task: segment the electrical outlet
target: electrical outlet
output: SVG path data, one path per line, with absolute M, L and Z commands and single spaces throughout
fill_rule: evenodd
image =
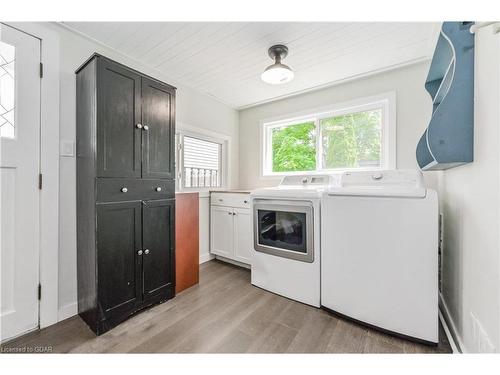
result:
M 495 353 L 495 348 L 488 336 L 486 332 L 477 318 L 471 311 L 470 313 L 472 329 L 472 336 L 474 348 L 474 351 L 480 353 Z

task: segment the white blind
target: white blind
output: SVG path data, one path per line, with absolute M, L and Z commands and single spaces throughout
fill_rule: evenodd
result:
M 220 166 L 220 151 L 221 145 L 217 143 L 198 139 L 186 136 L 184 136 L 184 167 L 191 168 L 219 170 Z
M 215 187 L 220 186 L 220 170 L 221 150 L 222 146 L 218 143 L 186 136 L 183 136 L 183 156 L 184 178 L 184 187 Z

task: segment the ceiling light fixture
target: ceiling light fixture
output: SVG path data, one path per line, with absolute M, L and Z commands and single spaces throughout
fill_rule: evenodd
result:
M 284 45 L 272 45 L 268 50 L 268 54 L 275 62 L 275 63 L 267 67 L 261 75 L 261 79 L 265 82 L 273 85 L 286 83 L 291 81 L 294 77 L 294 74 L 290 67 L 281 63 L 281 60 L 285 58 L 288 54 L 288 48 Z

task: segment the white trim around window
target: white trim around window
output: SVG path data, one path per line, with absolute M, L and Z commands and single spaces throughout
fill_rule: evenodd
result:
M 186 124 L 181 122 L 177 122 L 176 137 L 178 142 L 180 140 L 185 136 L 211 142 L 217 143 L 221 145 L 220 167 L 221 172 L 220 179 L 221 179 L 219 188 L 224 188 L 228 186 L 228 182 L 231 181 L 231 177 L 232 167 L 230 162 L 231 148 L 231 137 L 227 135 L 197 127 Z M 183 176 L 182 177 L 183 161 L 179 147 L 176 151 L 176 191 L 207 191 L 212 188 L 206 187 L 184 187 L 182 182 Z
M 376 168 L 356 168 L 356 170 L 381 169 L 395 169 L 397 165 L 396 160 L 396 92 L 392 91 L 376 95 L 338 103 L 331 105 L 261 120 L 260 125 L 260 177 L 264 179 L 296 174 L 313 173 L 341 172 L 351 169 L 321 169 L 321 160 L 317 160 L 317 166 L 315 171 L 299 172 L 272 172 L 272 142 L 270 134 L 273 128 L 310 121 L 316 122 L 316 127 L 319 120 L 330 117 L 339 116 L 351 113 L 361 112 L 376 109 L 382 109 L 381 146 L 381 166 Z M 317 138 L 317 148 L 321 147 L 319 135 Z M 321 151 L 318 148 L 317 155 Z

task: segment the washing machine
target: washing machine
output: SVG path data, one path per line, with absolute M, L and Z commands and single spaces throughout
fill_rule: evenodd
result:
M 412 170 L 391 170 L 372 172 L 347 172 L 342 174 L 339 185 L 329 188 L 322 194 L 321 205 L 322 248 L 321 253 L 321 304 L 324 308 L 381 330 L 428 343 L 438 343 L 438 199 L 435 191 L 425 187 L 421 171 Z

